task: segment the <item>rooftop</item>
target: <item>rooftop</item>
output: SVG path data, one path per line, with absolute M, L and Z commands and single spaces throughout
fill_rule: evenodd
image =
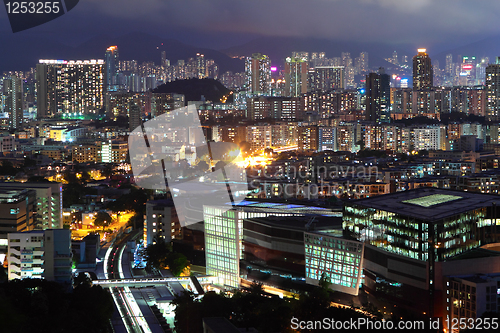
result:
M 322 207 L 309 206 L 296 204 L 281 203 L 265 202 L 260 202 L 244 200 L 235 205 L 238 207 L 247 211 L 260 211 L 264 210 L 269 213 L 275 212 L 276 213 L 293 213 L 307 215 L 318 215 L 332 217 L 342 217 L 342 212 L 338 211 L 333 211 L 330 209 Z M 233 205 L 229 201 L 226 205 Z
M 475 283 L 484 283 L 494 280 L 492 281 L 497 281 L 500 277 L 500 273 L 497 273 L 493 274 L 478 274 L 474 275 L 458 276 L 451 276 L 454 278 L 458 278 Z
M 20 200 L 24 200 L 30 190 L 21 188 L 17 188 L 5 189 L 0 188 L 0 203 L 16 203 L 20 201 Z M 34 191 L 33 194 L 35 193 Z
M 448 259 L 448 261 L 455 260 L 460 260 L 475 259 L 492 257 L 496 257 L 500 256 L 500 252 L 497 251 L 484 248 L 475 248 L 477 249 L 472 249 L 470 250 Z
M 432 222 L 436 221 L 465 212 L 470 211 L 484 207 L 492 206 L 493 204 L 500 205 L 500 196 L 496 195 L 457 191 L 435 188 L 426 187 L 383 195 L 347 202 L 348 206 L 355 205 L 387 211 L 406 216 Z
M 300 231 L 323 231 L 342 230 L 342 217 L 336 217 L 316 216 L 312 221 L 310 216 L 270 216 L 268 217 L 257 217 L 246 219 L 249 221 L 269 226 L 269 227 L 282 228 Z M 311 223 L 309 228 L 306 227 L 308 223 Z

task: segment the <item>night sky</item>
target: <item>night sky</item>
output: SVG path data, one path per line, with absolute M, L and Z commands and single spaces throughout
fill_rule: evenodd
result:
M 328 0 L 182 0 L 80 0 L 79 4 L 69 13 L 51 22 L 18 34 L 42 35 L 72 45 L 76 45 L 99 34 L 118 36 L 134 31 L 145 32 L 168 38 L 174 38 L 189 44 L 217 49 L 244 43 L 259 36 L 276 36 L 311 37 L 362 42 L 382 42 L 390 44 L 412 43 L 428 47 L 441 44 L 460 45 L 500 34 L 500 21 L 497 16 L 500 11 L 500 1 L 495 0 Z M 0 12 L 0 34 L 12 34 L 4 8 Z

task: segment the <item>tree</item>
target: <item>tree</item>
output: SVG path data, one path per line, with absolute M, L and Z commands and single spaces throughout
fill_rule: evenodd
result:
M 202 332 L 203 330 L 201 307 L 200 302 L 194 298 L 194 294 L 190 292 L 184 290 L 181 294 L 176 295 L 172 303 L 175 307 L 175 317 L 174 321 L 176 332 L 180 333 L 197 332 Z
M 114 174 L 113 171 L 113 166 L 110 164 L 106 164 L 102 170 L 101 169 L 101 174 L 108 179 L 109 178 Z
M 72 205 L 81 203 L 81 199 L 83 194 L 85 194 L 85 187 L 77 182 L 73 182 L 68 184 L 64 186 L 63 195 L 63 206 L 65 207 L 69 207 Z
M 31 159 L 32 158 L 25 157 L 23 165 L 23 168 L 36 167 L 36 165 L 37 165 L 35 160 Z
M 329 289 L 331 282 L 329 277 L 324 271 L 321 275 L 319 282 L 319 285 L 322 289 L 329 290 Z
M 250 292 L 257 295 L 262 295 L 263 291 L 263 283 L 261 282 L 253 282 L 250 287 Z
M 163 269 L 169 269 L 174 276 L 178 276 L 189 266 L 189 262 L 183 254 L 174 252 L 173 253 L 171 245 L 165 242 L 163 238 L 156 239 L 156 244 L 150 244 L 145 250 L 145 256 L 147 263 L 147 268 L 153 268 L 158 270 Z
M 0 174 L 2 175 L 6 175 L 15 176 L 18 172 L 19 170 L 13 166 L 13 165 L 10 161 L 6 160 L 4 160 L 1 165 L 0 168 Z
M 199 162 L 196 167 L 197 167 L 198 170 L 203 171 L 204 171 L 208 170 L 209 166 L 207 162 L 202 160 L 202 161 Z
M 28 178 L 28 182 L 43 183 L 49 182 L 44 178 L 46 177 L 40 176 L 32 176 Z
M 155 238 L 155 244 L 151 244 L 146 247 L 145 251 L 146 267 L 151 268 L 160 269 L 165 267 L 166 260 L 167 256 L 172 250 L 170 245 L 165 242 L 163 238 Z
M 175 276 L 180 276 L 184 269 L 188 267 L 189 266 L 189 262 L 186 257 L 186 256 L 180 253 L 172 252 L 168 254 L 166 259 L 166 263 L 171 273 Z
M 80 286 L 83 287 L 90 288 L 92 285 L 92 280 L 88 274 L 84 272 L 79 272 L 75 277 L 73 283 L 73 287 L 76 288 Z
M 128 211 L 135 211 L 139 215 L 144 215 L 145 203 L 149 200 L 151 191 L 143 189 L 137 189 L 132 187 L 130 193 L 123 195 L 116 200 L 108 204 L 106 208 L 112 210 L 113 212 Z
M 112 221 L 112 219 L 110 215 L 106 212 L 97 212 L 97 213 L 94 220 L 94 225 L 97 227 L 102 227 L 104 231 L 104 227 L 107 227 Z
M 109 332 L 109 322 L 114 311 L 113 300 L 109 292 L 98 286 L 89 287 L 80 285 L 75 288 L 72 293 L 68 293 L 63 285 L 42 279 L 25 279 L 10 281 L 0 284 L 0 321 L 2 325 L 1 332 L 70 332 L 74 333 Z
M 250 153 L 251 149 L 251 144 L 249 142 L 245 141 L 242 141 L 238 144 L 240 148 L 240 150 L 243 156 L 247 156 Z

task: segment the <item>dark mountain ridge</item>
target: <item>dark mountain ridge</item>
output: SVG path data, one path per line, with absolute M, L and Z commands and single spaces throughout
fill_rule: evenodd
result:
M 230 90 L 228 89 L 218 81 L 213 79 L 188 79 L 184 80 L 178 80 L 166 83 L 159 86 L 152 91 L 155 93 L 173 93 L 184 94 L 187 101 L 200 101 L 202 96 L 207 100 L 215 102 L 219 102 L 223 96 L 229 94 Z
M 199 48 L 174 40 L 137 32 L 117 37 L 105 36 L 97 36 L 75 47 L 68 46 L 61 42 L 19 34 L 13 35 L 0 35 L 0 44 L 3 50 L 0 63 L 0 72 L 6 71 L 25 70 L 35 67 L 39 59 L 65 59 L 72 60 L 95 59 L 104 59 L 107 46 L 118 45 L 120 60 L 136 60 L 140 63 L 153 60 L 156 64 L 160 64 L 161 51 L 166 51 L 166 57 L 174 64 L 181 59 L 195 58 L 197 53 L 204 54 L 206 59 L 212 59 L 219 65 L 220 73 L 227 71 L 240 72 L 244 70 L 243 60 L 234 59 L 221 52 L 205 48 Z M 7 52 L 4 50 L 12 50 Z

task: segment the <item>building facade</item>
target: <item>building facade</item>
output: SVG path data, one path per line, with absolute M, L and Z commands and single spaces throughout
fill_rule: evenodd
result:
M 8 276 L 9 280 L 15 279 L 34 278 L 43 278 L 49 281 L 54 281 L 62 283 L 71 283 L 72 274 L 71 230 L 66 229 L 51 229 L 43 231 L 34 231 L 18 233 L 10 233 L 8 236 Z
M 163 239 L 167 243 L 174 239 L 181 239 L 181 229 L 173 201 L 169 200 L 151 200 L 146 203 L 146 217 L 144 223 L 144 246 L 146 247 L 151 244 L 155 243 L 157 239 Z
M 2 218 L 2 222 L 0 225 L 0 258 L 2 262 L 7 252 L 7 234 L 14 232 L 21 232 L 33 230 L 35 226 L 36 194 L 35 190 L 21 189 L 17 189 L 0 189 L 0 215 Z
M 245 86 L 248 93 L 255 95 L 270 95 L 271 73 L 271 62 L 268 56 L 260 53 L 254 53 L 251 57 L 247 57 L 245 61 Z
M 418 54 L 413 57 L 413 90 L 419 90 L 428 89 L 433 87 L 433 68 L 431 63 L 431 59 L 427 53 L 425 49 L 418 49 Z
M 105 104 L 105 73 L 106 69 L 104 60 L 86 60 L 82 61 L 50 60 L 40 60 L 36 68 L 37 98 L 37 110 L 39 119 L 51 117 L 58 115 L 65 115 L 68 117 L 78 117 L 84 115 L 96 115 Z

